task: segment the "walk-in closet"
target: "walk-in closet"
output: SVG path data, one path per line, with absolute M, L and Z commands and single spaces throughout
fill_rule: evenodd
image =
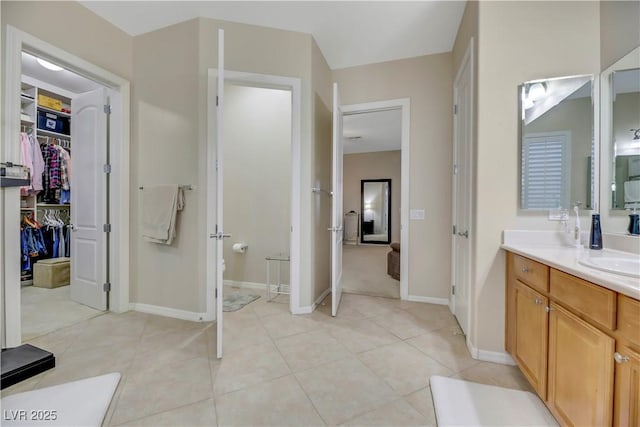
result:
M 84 237 L 76 235 L 88 211 L 94 218 L 93 225 L 103 220 L 96 206 L 96 195 L 86 197 L 97 189 L 95 170 L 100 168 L 101 151 L 87 135 L 95 134 L 97 121 L 80 111 L 85 105 L 80 101 L 88 94 L 105 90 L 99 84 L 26 52 L 22 52 L 22 67 L 20 105 L 21 128 L 20 132 L 21 160 L 30 170 L 30 185 L 21 188 L 20 215 L 21 308 L 22 339 L 25 341 L 63 327 L 101 314 L 102 310 L 90 307 L 86 298 L 76 282 L 85 280 L 96 281 L 95 272 L 102 270 L 96 264 L 102 264 L 104 257 L 96 257 L 102 250 L 89 251 L 89 256 L 82 253 L 87 246 L 79 242 Z M 92 247 L 102 246 L 100 240 L 90 242 Z

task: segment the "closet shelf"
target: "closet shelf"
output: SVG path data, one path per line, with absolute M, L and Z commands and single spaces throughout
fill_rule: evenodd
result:
M 71 139 L 70 135 L 54 132 L 39 128 L 37 128 L 37 131 L 38 135 L 41 135 L 54 137 L 66 139 Z
M 70 118 L 71 116 L 71 114 L 56 110 L 39 105 L 37 107 L 39 111 L 40 110 L 52 113 L 58 115 L 62 117 L 66 117 Z
M 39 207 L 46 208 L 70 208 L 71 205 L 69 204 L 55 204 L 41 203 L 37 203 L 38 208 Z

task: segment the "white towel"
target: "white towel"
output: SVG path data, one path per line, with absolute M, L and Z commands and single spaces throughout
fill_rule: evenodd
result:
M 177 211 L 181 211 L 184 206 L 184 198 L 183 191 L 178 185 L 166 185 L 162 186 L 144 187 L 142 200 L 143 218 L 142 235 L 146 241 L 169 245 L 171 244 L 176 235 L 176 223 Z

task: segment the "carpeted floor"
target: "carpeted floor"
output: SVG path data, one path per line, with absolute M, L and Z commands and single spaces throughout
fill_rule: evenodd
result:
M 343 291 L 349 293 L 392 298 L 400 298 L 400 282 L 387 275 L 387 253 L 391 250 L 389 245 L 343 245 L 343 272 L 342 283 Z

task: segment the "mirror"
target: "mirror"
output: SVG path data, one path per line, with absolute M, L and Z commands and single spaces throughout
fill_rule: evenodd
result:
M 361 243 L 388 244 L 391 242 L 391 179 L 376 179 L 374 180 L 361 180 L 361 221 Z
M 556 78 L 526 82 L 519 86 L 520 162 L 520 209 L 530 211 L 562 208 L 567 209 L 577 203 L 584 209 L 591 209 L 594 203 L 594 132 L 593 75 L 583 75 L 581 76 Z
M 640 68 L 612 71 L 610 79 L 610 98 L 607 103 L 610 112 L 611 128 L 608 136 L 610 141 L 609 154 L 612 160 L 611 165 L 610 205 L 611 209 L 629 209 L 640 208 Z M 603 109 L 607 108 L 603 102 Z

